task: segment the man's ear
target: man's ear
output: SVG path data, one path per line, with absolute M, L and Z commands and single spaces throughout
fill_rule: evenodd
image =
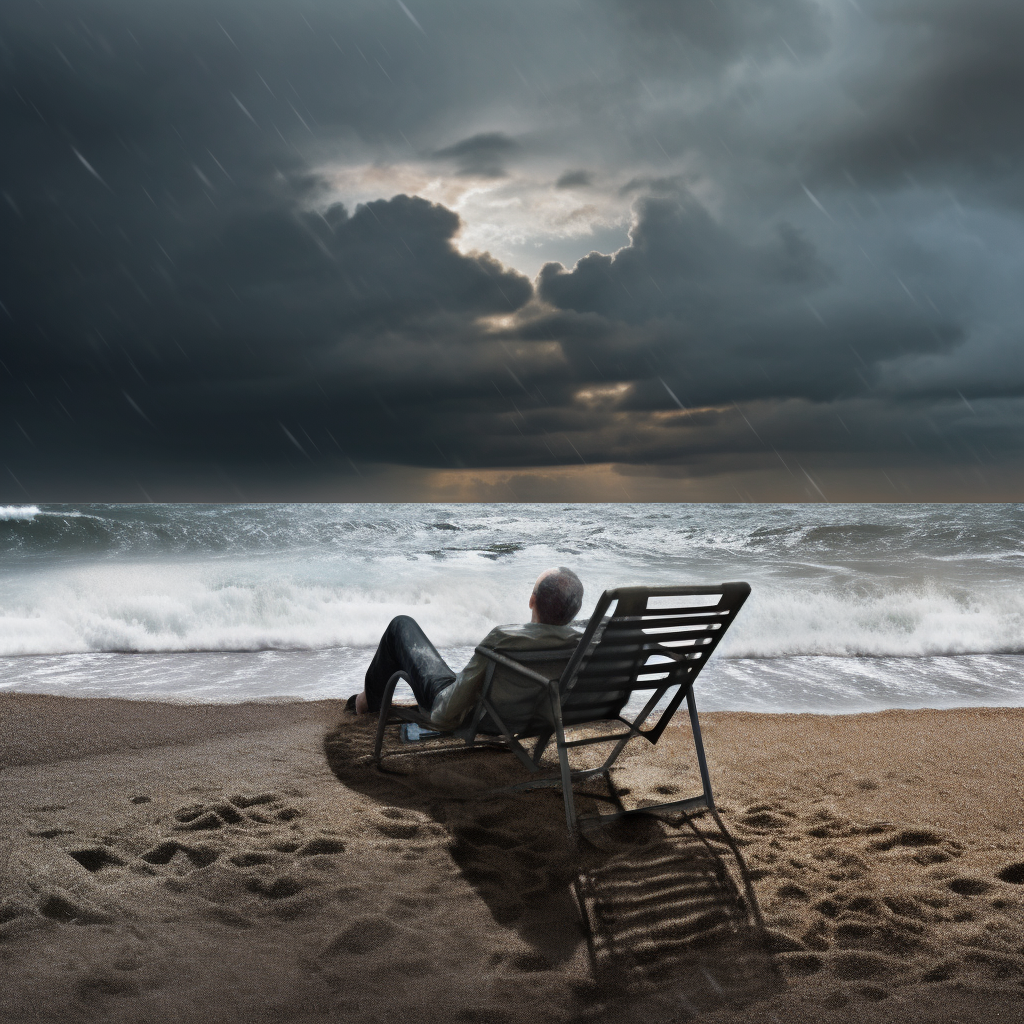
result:
M 536 593 L 531 593 L 528 606 L 532 611 L 536 605 Z

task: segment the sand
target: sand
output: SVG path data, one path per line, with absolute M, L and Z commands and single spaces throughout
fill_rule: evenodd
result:
M 519 780 L 522 770 L 509 754 L 494 751 L 391 758 L 383 772 L 366 762 L 374 723 L 344 714 L 341 702 L 193 706 L 0 695 L 0 1018 L 6 1021 L 487 1021 L 967 1021 L 1024 1019 L 1024 709 L 891 712 L 850 716 L 710 714 L 701 717 L 720 816 L 635 817 L 597 831 L 573 854 L 556 789 L 494 799 L 480 795 L 495 784 Z M 698 787 L 688 727 L 681 720 L 654 746 L 637 744 L 614 774 L 615 794 L 599 781 L 579 797 L 583 812 L 690 795 Z

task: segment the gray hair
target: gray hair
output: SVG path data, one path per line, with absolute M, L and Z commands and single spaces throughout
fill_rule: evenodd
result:
M 582 606 L 583 594 L 583 585 L 579 578 L 570 568 L 558 567 L 547 572 L 535 587 L 534 591 L 536 611 L 540 622 L 553 625 L 565 625 L 571 622 Z

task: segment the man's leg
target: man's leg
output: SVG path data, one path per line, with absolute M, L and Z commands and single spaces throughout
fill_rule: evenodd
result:
M 455 674 L 443 660 L 417 623 L 410 616 L 398 616 L 391 621 L 381 640 L 365 676 L 364 693 L 367 711 L 379 712 L 386 683 L 396 671 L 407 672 L 418 706 L 429 711 L 437 694 L 455 680 Z M 357 710 L 361 710 L 362 701 L 357 701 Z

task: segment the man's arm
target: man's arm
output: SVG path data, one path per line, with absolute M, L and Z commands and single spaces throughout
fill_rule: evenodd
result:
M 440 729 L 444 730 L 456 728 L 463 720 L 470 709 L 475 703 L 481 691 L 489 660 L 475 651 L 470 660 L 462 671 L 457 674 L 455 682 L 440 693 L 435 700 L 430 714 L 431 722 Z M 491 647 L 504 633 L 499 626 L 489 632 L 482 642 L 482 646 Z

